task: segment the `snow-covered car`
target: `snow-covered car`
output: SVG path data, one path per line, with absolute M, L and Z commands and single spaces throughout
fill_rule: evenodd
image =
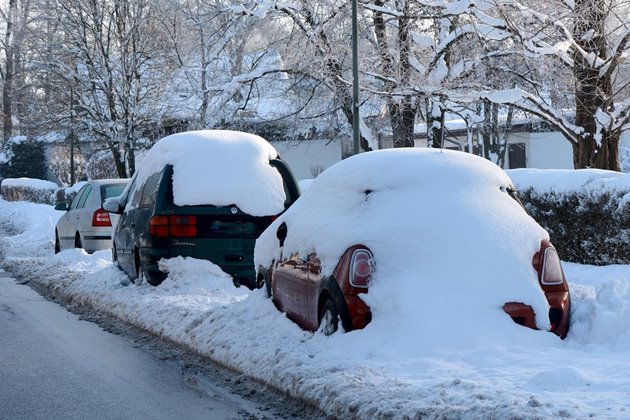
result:
M 100 207 L 105 199 L 116 196 L 122 193 L 129 181 L 128 179 L 102 179 L 87 181 L 73 199 L 69 206 L 65 203 L 57 203 L 54 209 L 66 212 L 58 221 L 55 228 L 55 253 L 72 248 L 83 248 L 89 253 L 101 250 L 110 249 L 112 245 L 112 220 L 109 214 Z
M 138 167 L 130 185 L 121 196 L 105 201 L 103 209 L 121 216 L 114 235 L 113 259 L 132 281 L 146 279 L 151 285 L 159 285 L 166 277 L 166 273 L 159 269 L 160 259 L 181 256 L 210 260 L 231 276 L 236 286 L 244 285 L 252 289 L 257 287 L 253 256 L 255 240 L 270 223 L 299 197 L 299 187 L 286 163 L 280 159 L 272 145 L 259 136 L 235 131 L 205 130 L 175 134 L 161 139 L 148 152 Z
M 314 331 L 321 328 L 327 335 L 337 330 L 339 319 L 345 331 L 361 329 L 387 311 L 397 311 L 415 327 L 434 322 L 452 333 L 463 330 L 473 331 L 481 324 L 505 326 L 505 317 L 513 327 L 519 324 L 565 337 L 570 325 L 570 295 L 557 252 L 550 242 L 548 234 L 525 211 L 508 176 L 498 167 L 485 159 L 467 153 L 429 149 L 392 149 L 360 154 L 338 163 L 320 174 L 294 205 L 270 225 L 257 241 L 255 251 L 258 281 L 265 281 L 267 291 L 277 308 L 304 329 Z

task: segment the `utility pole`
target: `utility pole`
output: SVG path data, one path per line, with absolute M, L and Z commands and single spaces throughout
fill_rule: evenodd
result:
M 69 135 L 70 145 L 70 186 L 73 186 L 75 183 L 75 158 L 74 154 L 75 150 L 75 143 L 74 120 L 74 94 L 73 87 L 70 83 L 70 131 Z
M 357 0 L 352 0 L 352 61 L 353 83 L 353 100 L 352 104 L 353 120 L 352 126 L 353 134 L 353 154 L 359 154 L 360 150 L 360 130 L 359 107 L 359 84 L 358 61 L 358 40 L 357 4 Z

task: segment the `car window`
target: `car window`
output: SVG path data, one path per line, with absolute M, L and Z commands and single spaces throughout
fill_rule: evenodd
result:
M 90 185 L 86 185 L 84 193 L 81 196 L 79 200 L 76 208 L 80 209 L 85 207 L 85 204 L 92 194 L 92 186 Z
M 130 200 L 128 204 L 129 208 L 138 208 L 139 206 L 141 196 L 143 187 L 142 185 L 138 185 L 135 181 L 130 192 L 132 195 Z
M 74 210 L 85 194 L 89 185 L 84 185 L 86 186 L 82 187 L 76 195 L 71 204 L 70 209 L 70 210 Z
M 101 196 L 103 200 L 109 198 L 119 196 L 124 190 L 126 186 L 126 184 L 114 184 L 110 185 L 105 185 L 101 186 Z
M 154 205 L 156 200 L 160 182 L 163 172 L 159 172 L 154 174 L 148 178 L 142 191 L 142 196 L 140 200 L 140 207 L 150 207 Z

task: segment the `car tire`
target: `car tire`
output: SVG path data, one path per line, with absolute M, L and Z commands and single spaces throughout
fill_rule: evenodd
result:
M 117 263 L 117 253 L 115 244 L 113 244 L 112 249 L 112 261 L 113 263 Z
M 60 243 L 57 231 L 55 234 L 55 240 L 54 253 L 57 254 L 61 251 L 60 247 Z
M 268 270 L 261 266 L 260 266 L 258 271 L 257 280 L 257 288 L 265 287 L 266 297 L 271 299 L 272 295 L 272 291 L 271 282 Z
M 75 240 L 74 247 L 77 248 L 83 248 L 81 238 L 79 233 L 77 232 L 75 236 Z
M 331 298 L 326 298 L 326 299 L 322 307 L 319 319 L 319 327 L 318 331 L 327 336 L 334 334 L 338 330 L 339 322 L 339 314 Z

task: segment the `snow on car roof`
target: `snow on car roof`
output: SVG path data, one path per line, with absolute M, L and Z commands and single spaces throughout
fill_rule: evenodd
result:
M 254 216 L 264 216 L 277 214 L 284 209 L 285 194 L 281 177 L 277 170 L 269 165 L 269 161 L 277 157 L 277 151 L 264 139 L 256 135 L 234 131 L 218 130 L 201 130 L 170 135 L 158 141 L 147 153 L 138 167 L 138 181 L 135 185 L 141 185 L 151 175 L 160 171 L 168 164 L 173 165 L 173 189 L 174 203 L 179 206 L 192 205 L 213 205 L 217 206 L 236 205 L 243 211 Z
M 553 340 L 558 337 L 517 326 L 501 309 L 506 302 L 520 302 L 533 306 L 540 329 L 549 329 L 548 304 L 538 284 L 537 274 L 532 265 L 532 258 L 548 235 L 506 191 L 512 186 L 510 179 L 499 167 L 484 159 L 466 153 L 431 149 L 390 149 L 357 155 L 332 166 L 316 178 L 300 199 L 268 228 L 257 241 L 255 252 L 256 265 L 270 266 L 272 261 L 280 256 L 276 231 L 280 223 L 287 222 L 288 233 L 283 250 L 285 256 L 296 251 L 303 255 L 316 251 L 322 263 L 322 273 L 328 276 L 332 273 L 340 257 L 348 247 L 361 243 L 373 251 L 376 267 L 366 300 L 373 312 L 373 320 L 363 333 L 380 342 L 398 333 L 402 335 L 423 331 L 422 347 L 449 343 L 464 347 L 471 342 L 493 338 L 506 343 L 519 337 L 537 335 L 542 340 Z M 413 347 L 420 344 L 412 339 Z

